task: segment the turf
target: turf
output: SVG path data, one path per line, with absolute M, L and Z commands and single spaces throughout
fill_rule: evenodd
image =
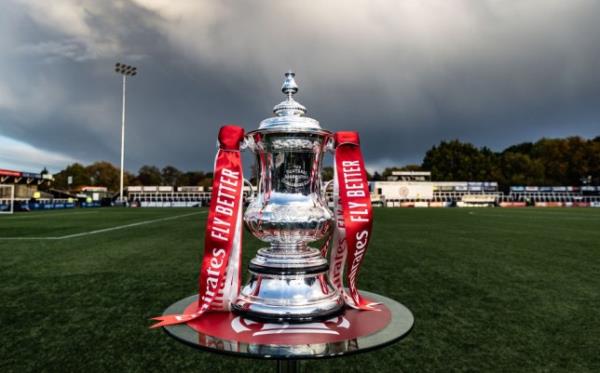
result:
M 374 352 L 344 358 L 302 362 L 305 371 L 456 372 L 600 372 L 600 209 L 376 209 L 373 239 L 360 280 L 360 287 L 401 301 L 413 311 L 417 322 L 410 336 L 398 344 Z M 150 316 L 159 315 L 166 306 L 195 291 L 206 210 L 176 209 L 112 209 L 37 212 L 0 216 L 0 279 L 2 286 L 0 308 L 0 371 L 130 371 L 151 372 L 274 371 L 274 362 L 233 358 L 196 351 L 174 341 L 159 330 L 148 330 Z M 84 236 L 54 240 L 4 240 L 8 237 L 55 237 L 192 213 L 198 214 Z M 260 243 L 247 236 L 244 255 L 247 262 Z

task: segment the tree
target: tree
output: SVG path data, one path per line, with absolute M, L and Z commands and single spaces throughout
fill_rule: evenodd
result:
M 38 189 L 41 191 L 47 191 L 52 187 L 50 183 L 45 183 L 45 182 L 38 185 Z M 49 172 L 45 166 L 40 172 L 40 175 L 44 175 L 49 174 Z
M 567 144 L 560 139 L 549 139 L 543 138 L 534 144 L 532 151 L 532 158 L 541 160 L 546 166 L 545 174 L 543 180 L 540 180 L 540 184 L 545 185 L 564 185 L 564 177 L 567 173 L 569 165 L 566 159 L 568 147 L 565 145 Z
M 591 162 L 593 158 L 593 154 L 588 151 L 593 145 L 591 141 L 589 142 L 579 137 L 570 137 L 565 140 L 567 151 L 567 156 L 565 160 L 567 164 L 567 170 L 565 175 L 563 176 L 569 185 L 578 185 L 582 177 L 591 174 L 594 166 Z
M 500 177 L 499 162 L 499 155 L 495 153 L 490 149 L 486 147 L 481 148 L 477 159 L 476 160 L 477 164 L 474 170 L 478 173 L 475 176 L 475 180 L 480 181 L 487 181 L 496 180 Z
M 89 183 L 92 185 L 103 186 L 108 188 L 108 190 L 115 191 L 119 190 L 120 184 L 120 170 L 110 163 L 105 161 L 99 161 L 101 162 L 96 162 L 86 167 L 86 171 L 90 179 Z M 127 179 L 124 174 L 124 188 L 126 185 L 126 181 Z
M 398 171 L 402 168 L 400 167 L 388 167 L 384 169 L 381 175 L 381 180 L 387 180 L 388 177 L 391 176 L 394 171 Z
M 201 180 L 200 186 L 203 186 L 205 189 L 206 190 L 210 187 L 212 186 L 213 178 L 214 175 L 213 172 L 208 172 L 205 174 L 205 178 Z M 252 184 L 255 185 L 257 184 Z
M 176 181 L 176 185 L 181 186 L 196 186 L 200 185 L 205 177 L 204 172 L 198 171 L 189 171 L 184 173 L 180 173 L 180 174 Z
M 333 167 L 329 167 L 329 166 L 327 167 L 323 167 L 322 172 L 322 178 L 323 182 L 325 182 L 333 179 L 334 177 L 334 171 Z
M 529 155 L 531 155 L 534 144 L 530 142 L 524 142 L 526 143 L 522 143 L 510 146 L 501 153 L 505 153 L 509 152 L 514 153 L 519 153 Z
M 78 163 L 68 165 L 65 169 L 54 175 L 54 187 L 58 189 L 77 189 L 83 186 L 91 186 L 91 185 L 108 187 L 106 188 L 111 191 L 118 191 L 120 183 L 120 170 L 110 163 L 105 161 L 98 161 L 86 167 Z M 124 187 L 130 185 L 136 180 L 132 174 L 124 172 Z M 72 184 L 68 186 L 68 176 L 72 177 Z
M 480 150 L 469 143 L 462 143 L 457 140 L 447 142 L 443 141 L 437 146 L 432 147 L 426 154 L 422 164 L 422 168 L 431 171 L 433 180 L 481 181 L 485 181 L 492 173 L 491 167 L 496 163 L 495 159 L 495 154 L 486 148 Z
M 415 164 L 410 164 L 400 167 L 400 171 L 422 171 L 423 169 L 421 165 Z
M 600 185 L 600 136 L 591 141 L 589 148 L 587 150 L 588 156 L 588 160 L 591 166 L 590 169 L 590 176 L 592 176 L 592 183 L 595 185 Z M 581 175 L 584 176 L 589 176 L 587 175 Z
M 543 162 L 536 159 L 532 159 L 529 155 L 520 153 L 510 152 L 503 152 L 501 158 L 501 175 L 496 179 L 506 191 L 510 185 L 541 185 L 540 181 L 543 180 L 545 171 Z
M 78 163 L 74 163 L 67 166 L 65 169 L 54 175 L 55 179 L 54 183 L 54 187 L 58 189 L 73 189 L 85 185 L 89 185 L 90 181 L 89 176 L 85 167 Z M 68 176 L 72 177 L 72 183 L 70 186 L 68 183 Z
M 596 138 L 592 140 L 586 140 L 579 137 L 570 137 L 563 139 L 551 139 L 543 138 L 534 143 L 523 143 L 511 146 L 500 153 L 496 153 L 485 147 L 477 148 L 470 144 L 457 141 L 442 142 L 428 151 L 423 161 L 423 168 L 431 170 L 433 180 L 498 181 L 502 189 L 507 190 L 510 185 L 579 185 L 583 177 L 591 176 L 593 183 L 600 183 L 600 141 Z
M 175 167 L 173 166 L 169 165 L 164 167 L 161 171 L 161 177 L 162 185 L 174 186 L 177 184 L 177 180 L 182 176 L 182 172 L 180 171 Z
M 382 174 L 380 175 L 377 173 L 379 180 L 386 180 L 392 175 L 394 171 L 422 171 L 423 169 L 421 165 L 413 164 L 409 164 L 404 166 L 399 167 L 395 166 L 396 167 L 388 167 L 384 169 Z M 375 175 L 373 175 L 374 179 Z
M 143 185 L 148 186 L 155 186 L 161 184 L 161 172 L 156 166 L 144 165 L 139 169 L 137 177 L 138 181 Z

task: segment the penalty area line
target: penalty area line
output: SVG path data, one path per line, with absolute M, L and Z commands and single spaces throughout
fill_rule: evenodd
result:
M 61 236 L 35 237 L 0 237 L 0 240 L 59 240 L 75 238 L 91 235 L 104 233 L 119 230 L 165 221 L 173 220 L 185 217 L 194 215 L 198 215 L 206 213 L 206 211 L 197 212 L 191 213 L 168 217 L 157 219 L 149 220 L 117 226 L 95 230 Z

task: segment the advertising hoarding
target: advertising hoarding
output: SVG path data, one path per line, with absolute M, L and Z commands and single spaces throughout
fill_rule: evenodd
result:
M 0 169 L 0 176 L 12 176 L 17 177 L 21 176 L 21 172 L 9 170 L 4 169 Z
M 387 199 L 397 199 L 401 200 L 410 199 L 433 199 L 433 184 L 429 182 L 407 182 L 400 181 L 396 182 L 377 182 L 373 183 L 373 187 L 376 194 L 384 196 Z
M 28 178 L 30 178 L 41 179 L 42 175 L 39 173 L 35 173 L 23 172 L 22 171 L 21 176 Z

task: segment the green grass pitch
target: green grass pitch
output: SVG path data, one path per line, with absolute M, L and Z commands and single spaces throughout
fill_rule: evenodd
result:
M 410 336 L 398 344 L 374 352 L 342 358 L 302 362 L 304 371 L 430 372 L 600 372 L 600 209 L 376 209 L 373 238 L 359 282 L 360 287 L 399 300 L 413 311 L 417 322 Z M 22 213 L 0 217 L 0 326 L 0 371 L 74 371 L 201 372 L 274 371 L 274 362 L 227 357 L 194 350 L 173 340 L 159 330 L 149 330 L 150 317 L 159 315 L 168 305 L 181 298 L 195 293 L 207 210 L 191 209 L 126 209 L 122 208 Z M 246 235 L 244 257 L 245 264 L 261 243 Z

